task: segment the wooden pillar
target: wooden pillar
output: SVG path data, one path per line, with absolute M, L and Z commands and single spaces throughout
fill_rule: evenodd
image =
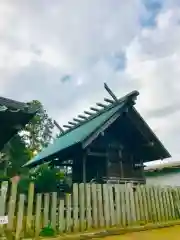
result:
M 83 158 L 83 182 L 85 185 L 86 181 L 86 153 L 84 153 Z
M 143 165 L 143 161 L 142 158 L 140 164 L 141 162 L 141 172 L 143 180 L 146 182 L 146 178 L 144 169 Z
M 105 169 L 106 173 L 105 171 L 105 177 L 108 178 L 109 176 L 109 152 L 110 151 L 106 150 L 106 159 L 105 164 L 106 164 Z
M 123 164 L 122 154 L 122 150 L 118 150 L 119 159 L 120 167 L 120 178 L 124 178 Z

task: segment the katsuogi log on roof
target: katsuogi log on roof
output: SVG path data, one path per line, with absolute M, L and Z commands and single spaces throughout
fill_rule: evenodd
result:
M 51 144 L 25 165 L 31 167 L 41 164 L 46 161 L 50 161 L 57 158 L 60 160 L 72 159 L 79 151 L 83 152 L 100 136 L 102 136 L 112 129 L 114 135 L 122 139 L 126 144 L 130 148 L 144 161 L 151 161 L 170 157 L 170 155 L 159 140 L 134 107 L 136 98 L 139 94 L 136 90 L 119 99 L 115 96 L 107 86 L 105 86 L 106 89 L 112 97 L 114 99 L 105 99 L 104 103 L 97 103 L 97 107 L 91 107 L 89 111 L 84 111 L 84 114 L 79 115 L 71 121 L 64 125 L 65 130 L 61 133 L 60 137 L 55 140 L 53 144 Z
M 35 114 L 36 110 L 31 108 L 29 104 L 16 101 L 9 99 L 1 97 L 0 98 L 0 151 L 8 141 L 20 130 L 28 123 Z

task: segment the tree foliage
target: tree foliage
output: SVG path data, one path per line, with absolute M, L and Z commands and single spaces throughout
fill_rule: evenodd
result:
M 31 179 L 34 181 L 36 189 L 36 192 L 52 192 L 57 190 L 57 186 L 59 179 L 57 173 L 58 173 L 56 168 L 52 169 L 46 164 L 44 164 L 40 166 L 31 174 Z
M 23 132 L 23 136 L 26 142 L 28 149 L 32 152 L 37 152 L 48 145 L 51 141 L 52 140 L 52 136 L 54 125 L 52 120 L 48 115 L 40 101 L 35 100 L 30 103 L 31 107 L 34 107 L 38 109 L 36 116 L 27 124 L 24 131 Z
M 29 149 L 27 148 L 23 138 L 19 135 L 18 134 L 14 136 L 5 147 L 2 152 L 1 158 L 1 162 L 3 162 L 4 171 L 4 175 L 6 175 L 9 177 L 11 177 L 15 175 L 15 174 L 22 173 L 24 174 L 27 173 L 27 169 L 22 167 L 26 162 L 30 160 L 31 155 Z

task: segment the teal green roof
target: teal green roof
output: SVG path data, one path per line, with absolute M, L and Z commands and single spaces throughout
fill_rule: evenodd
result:
M 34 158 L 26 164 L 23 166 L 32 166 L 40 164 L 44 160 L 46 159 L 50 160 L 51 156 L 55 156 L 54 155 L 59 153 L 63 150 L 76 144 L 82 142 L 86 139 L 94 132 L 112 117 L 118 110 L 124 106 L 124 102 L 119 102 L 118 105 L 116 104 L 110 108 L 106 109 L 83 123 L 75 128 L 69 131 L 58 138 L 51 144 L 41 152 Z

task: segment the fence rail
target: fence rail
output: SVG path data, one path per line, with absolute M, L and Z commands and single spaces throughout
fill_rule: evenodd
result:
M 134 188 L 132 184 L 84 184 L 74 184 L 72 194 L 66 194 L 64 199 L 58 197 L 56 192 L 52 193 L 34 194 L 34 185 L 32 182 L 29 186 L 29 190 L 28 195 L 20 194 L 17 193 L 17 184 L 13 183 L 11 187 L 10 195 L 7 199 L 7 191 L 2 191 L 0 210 L 0 216 L 8 215 L 8 224 L 3 226 L 5 232 L 9 233 L 13 233 L 16 239 L 27 236 L 39 236 L 41 229 L 50 225 L 58 234 L 74 232 L 83 232 L 87 230 L 103 228 L 108 228 L 116 226 L 120 227 L 124 227 L 136 225 L 144 225 L 148 223 L 160 223 L 180 219 L 180 188 L 164 187 L 142 185 L 138 185 Z

